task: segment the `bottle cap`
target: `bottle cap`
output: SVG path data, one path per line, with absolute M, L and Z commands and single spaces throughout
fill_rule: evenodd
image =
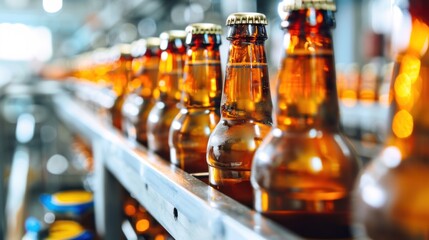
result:
M 222 34 L 222 27 L 219 25 L 211 23 L 194 23 L 196 24 L 191 24 L 187 26 L 185 31 L 189 34 Z
M 160 34 L 160 39 L 163 40 L 183 39 L 187 38 L 186 37 L 186 31 L 180 30 L 169 30 L 171 31 L 167 31 Z
M 150 38 L 146 38 L 146 44 L 148 48 L 157 47 L 161 46 L 160 45 L 160 38 L 156 37 L 148 37 Z
M 264 14 L 252 12 L 240 12 L 238 13 L 234 13 L 230 15 L 227 19 L 226 24 L 228 26 L 242 24 L 252 24 L 267 25 L 268 23 L 266 16 Z
M 130 56 L 131 54 L 131 44 L 121 43 L 116 46 L 119 50 L 122 56 Z
M 140 39 L 131 43 L 131 55 L 134 57 L 138 57 L 144 54 L 147 48 L 147 41 L 144 39 Z
M 336 5 L 334 1 L 335 0 L 283 0 L 282 5 L 283 3 L 283 11 L 287 12 L 288 11 L 289 11 L 312 8 L 320 10 L 323 10 L 336 11 Z

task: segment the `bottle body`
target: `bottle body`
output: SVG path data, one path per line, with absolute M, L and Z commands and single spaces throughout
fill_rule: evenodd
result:
M 207 154 L 209 167 L 209 184 L 213 187 L 243 204 L 249 207 L 253 206 L 253 199 L 252 188 L 250 184 L 250 173 L 252 161 L 255 151 L 269 131 L 270 127 L 264 123 L 254 122 L 250 120 L 231 120 L 221 119 L 210 137 Z
M 159 66 L 159 75 L 157 91 L 159 95 L 154 105 L 150 111 L 147 122 L 147 132 L 148 148 L 152 151 L 168 161 L 170 161 L 170 151 L 168 141 L 169 129 L 173 120 L 178 113 L 179 109 L 181 83 L 183 78 L 184 57 L 185 52 L 184 39 L 187 33 L 183 31 L 169 31 L 171 32 L 161 34 L 161 49 L 162 51 Z
M 352 233 L 350 228 L 351 222 L 350 210 L 351 192 L 357 171 L 357 164 L 349 164 L 353 159 L 351 152 L 347 152 L 347 142 L 341 134 L 322 131 L 315 132 L 311 130 L 306 133 L 285 133 L 275 127 L 263 142 L 255 155 L 252 173 L 252 184 L 254 188 L 255 210 L 262 213 L 288 229 L 304 237 L 333 239 L 350 238 Z
M 252 190 L 250 184 L 250 170 L 254 153 L 271 127 L 272 121 L 272 106 L 264 44 L 266 34 L 264 24 L 245 24 L 231 24 L 227 38 L 230 40 L 230 47 L 221 104 L 221 118 L 209 139 L 207 150 L 207 162 L 209 166 L 209 181 L 211 186 L 251 208 L 253 201 Z M 259 16 L 262 14 L 253 14 L 249 17 Z
M 147 133 L 146 129 L 149 112 L 153 107 L 155 103 L 156 93 L 156 89 L 158 81 L 158 73 L 160 57 L 158 38 L 149 39 L 146 47 L 146 51 L 144 54 L 133 61 L 133 65 L 135 65 L 134 76 L 137 88 L 133 92 L 128 95 L 122 110 L 124 129 L 126 135 L 131 139 L 135 140 L 144 146 L 147 146 Z
M 112 89 L 116 96 L 113 105 L 110 110 L 110 112 L 112 119 L 112 125 L 116 128 L 122 132 L 122 111 L 123 105 L 125 101 L 125 97 L 128 92 L 128 84 L 130 81 L 132 74 L 131 68 L 132 64 L 132 57 L 130 52 L 131 50 L 129 44 L 122 44 L 113 48 L 119 48 L 113 51 L 119 51 L 120 54 L 113 67 L 110 78 L 113 83 L 112 85 Z
M 188 34 L 187 41 L 188 48 L 184 74 L 184 78 L 181 101 L 181 109 L 174 120 L 170 129 L 169 141 L 172 164 L 176 165 L 189 173 L 204 173 L 208 172 L 206 157 L 207 145 L 209 137 L 219 120 L 219 106 L 221 95 L 222 85 L 219 47 L 221 43 L 221 27 L 214 24 L 197 24 L 188 25 L 187 30 Z
M 169 128 L 170 128 L 172 122 L 180 110 L 177 101 L 166 101 L 162 102 L 160 101 L 156 101 L 148 116 L 147 129 L 148 145 L 149 149 L 157 154 L 163 158 L 167 161 L 170 161 L 170 151 L 168 143 Z
M 336 85 L 331 30 L 333 20 L 332 12 L 325 10 L 301 9 L 291 11 L 287 18 L 288 23 L 285 36 L 285 53 L 279 75 L 277 90 L 276 120 L 274 126 L 257 151 L 253 160 L 251 181 L 254 189 L 255 210 L 271 218 L 288 229 L 304 237 L 322 239 L 339 239 L 351 237 L 350 201 L 355 179 L 359 170 L 359 163 L 351 147 L 340 131 L 339 124 L 339 114 Z M 309 23 L 310 19 L 320 19 L 318 24 Z
M 429 37 L 429 18 L 421 11 L 429 7 L 427 3 L 422 1 L 410 1 L 411 23 L 411 31 L 401 36 L 409 39 L 408 45 L 397 57 L 394 69 L 389 98 L 393 100 L 390 109 L 389 133 L 385 145 L 378 156 L 369 163 L 356 185 L 356 196 L 354 203 L 354 217 L 356 228 L 357 237 L 365 236 L 374 239 L 427 239 L 429 235 L 429 207 L 427 203 L 429 190 L 426 183 L 429 175 L 429 154 L 427 146 L 429 139 L 429 124 L 426 106 L 429 99 L 429 53 L 426 42 Z
M 171 162 L 175 165 L 189 173 L 200 173 L 207 172 L 208 170 L 206 159 L 207 143 L 210 135 L 219 120 L 219 116 L 216 114 L 215 109 L 181 109 L 175 118 L 170 129 L 170 140 L 169 138 Z

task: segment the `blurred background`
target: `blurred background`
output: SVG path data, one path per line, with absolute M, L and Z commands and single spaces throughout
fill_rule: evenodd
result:
M 59 93 L 59 86 L 44 79 L 54 76 L 62 76 L 61 68 L 69 64 L 68 59 L 101 48 L 108 48 L 120 43 L 130 43 L 141 38 L 157 36 L 164 31 L 174 29 L 184 29 L 188 24 L 198 22 L 210 22 L 225 26 L 225 21 L 230 12 L 253 11 L 264 13 L 269 21 L 266 46 L 272 87 L 275 88 L 276 74 L 280 62 L 283 37 L 278 10 L 279 0 L 105 0 L 0 0 L 0 207 L 0 216 L 19 217 L 19 203 L 24 204 L 26 197 L 22 194 L 28 189 L 27 180 L 9 178 L 15 169 L 27 169 L 29 174 L 25 174 L 36 186 L 50 187 L 51 191 L 60 189 L 59 184 L 70 186 L 77 185 L 75 176 L 87 176 L 87 167 L 75 163 L 91 157 L 82 150 L 86 146 L 55 117 L 51 95 Z M 395 46 L 403 44 L 398 37 L 393 34 L 395 23 L 406 21 L 410 17 L 402 10 L 407 7 L 406 1 L 381 0 L 337 0 L 336 27 L 333 31 L 337 78 L 337 88 L 340 101 L 341 121 L 346 134 L 354 144 L 362 159 L 367 160 L 376 154 L 384 138 L 388 111 L 390 77 Z M 221 52 L 223 67 L 227 56 L 228 43 L 224 36 Z M 14 219 L 8 229 L 19 229 L 24 219 Z M 6 229 L 6 222 L 0 219 L 0 230 Z M 40 189 L 33 189 L 35 194 L 40 193 Z M 10 199 L 14 199 L 14 205 L 10 205 Z
M 257 11 L 265 14 L 269 20 L 268 30 L 269 38 L 266 43 L 272 89 L 275 89 L 276 75 L 280 62 L 283 37 L 278 10 L 279 0 L 182 0 L 178 1 L 164 0 L 98 0 L 94 1 L 72 0 L 0 0 L 0 86 L 9 82 L 34 81 L 41 78 L 61 76 L 62 72 L 56 66 L 65 66 L 70 63 L 66 60 L 96 49 L 107 48 L 119 43 L 130 43 L 141 38 L 157 36 L 164 31 L 174 29 L 184 29 L 188 24 L 198 22 L 211 22 L 225 26 L 225 20 L 230 13 L 242 11 Z M 336 27 L 333 32 L 336 64 L 337 68 L 337 87 L 341 105 L 342 121 L 346 134 L 355 139 L 364 139 L 370 142 L 379 142 L 383 137 L 387 111 L 390 76 L 395 45 L 401 45 L 400 38 L 394 36 L 393 31 L 395 25 L 410 18 L 402 9 L 407 8 L 407 0 L 337 0 Z M 225 63 L 227 55 L 228 43 L 224 37 L 221 49 L 221 57 Z M 362 154 L 369 156 L 374 152 L 370 152 Z
M 74 0 L 0 0 L 0 61 L 2 81 L 12 78 L 16 80 L 36 73 L 44 63 L 57 59 L 71 57 L 83 52 L 98 48 L 111 46 L 117 43 L 128 42 L 144 37 L 157 36 L 163 31 L 173 29 L 184 29 L 188 23 L 203 22 L 212 22 L 224 26 L 226 18 L 230 13 L 241 11 L 256 11 L 266 14 L 269 19 L 269 38 L 267 43 L 270 66 L 273 72 L 278 66 L 281 53 L 282 32 L 280 28 L 280 20 L 277 9 L 279 0 L 258 1 L 254 0 L 152 0 L 98 0 L 94 1 Z M 337 0 L 337 26 L 334 32 L 335 40 L 336 60 L 338 64 L 357 64 L 350 67 L 359 70 L 367 63 L 374 61 L 382 62 L 390 58 L 390 37 L 393 20 L 392 16 L 395 9 L 392 4 L 392 0 Z

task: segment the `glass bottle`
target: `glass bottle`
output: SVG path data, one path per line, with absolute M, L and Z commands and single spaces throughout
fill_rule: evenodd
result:
M 158 81 L 158 73 L 160 57 L 160 39 L 155 37 L 144 39 L 142 39 L 135 43 L 133 50 L 133 56 L 135 56 L 132 63 L 133 73 L 133 83 L 135 90 L 129 94 L 125 102 L 122 110 L 123 118 L 124 130 L 128 138 L 135 140 L 145 146 L 147 146 L 147 136 L 146 132 L 147 120 L 150 109 L 154 106 L 156 94 L 155 88 L 156 89 Z
M 283 9 L 282 26 L 285 30 L 284 41 L 284 54 L 278 80 L 275 122 L 272 129 L 255 154 L 253 161 L 251 177 L 255 200 L 255 210 L 271 218 L 292 231 L 306 238 L 327 239 L 351 238 L 350 219 L 350 202 L 352 190 L 360 165 L 353 151 L 340 130 L 339 106 L 337 96 L 333 44 L 331 30 L 335 25 L 333 12 L 336 7 L 333 1 L 296 1 L 284 1 L 279 7 Z
M 112 125 L 116 128 L 122 132 L 122 107 L 124 103 L 124 98 L 128 91 L 128 84 L 130 81 L 132 74 L 131 68 L 132 64 L 131 48 L 130 44 L 120 44 L 113 47 L 113 51 L 118 54 L 112 65 L 112 69 L 110 72 L 110 79 L 112 82 L 112 89 L 115 94 L 115 98 L 114 103 L 110 110 L 111 115 L 112 119 Z
M 181 100 L 181 107 L 180 111 L 171 124 L 169 136 L 169 141 L 171 162 L 189 173 L 195 173 L 208 172 L 206 157 L 207 145 L 209 137 L 219 120 L 219 109 L 222 87 L 222 78 L 219 47 L 221 44 L 222 27 L 218 25 L 209 23 L 198 23 L 189 25 L 186 29 L 187 35 L 186 41 L 187 47 L 187 58 L 185 64 L 183 86 Z
M 230 42 L 226 73 L 221 102 L 221 118 L 209 139 L 207 150 L 207 160 L 209 167 L 209 181 L 211 186 L 245 205 L 251 207 L 253 202 L 252 189 L 250 183 L 250 170 L 254 153 L 271 127 L 272 123 L 272 103 L 270 91 L 268 71 L 264 43 L 267 38 L 265 26 L 267 22 L 265 15 L 258 13 L 234 13 L 227 18 L 227 24 L 229 28 L 227 38 Z
M 356 228 L 356 236 L 374 239 L 429 239 L 429 188 L 428 184 L 429 176 L 429 112 L 426 105 L 429 101 L 429 52 L 428 48 L 429 32 L 429 17 L 427 13 L 429 2 L 422 0 L 409 0 L 409 14 L 401 13 L 401 25 L 395 26 L 393 36 L 400 36 L 400 42 L 405 43 L 404 47 L 397 45 L 394 50 L 399 52 L 396 57 L 390 92 L 391 103 L 390 107 L 389 132 L 383 148 L 377 157 L 373 159 L 362 173 L 356 185 L 356 197 L 354 203 L 354 217 Z
M 181 96 L 180 85 L 182 81 L 185 55 L 186 51 L 185 42 L 186 32 L 179 30 L 171 30 L 160 35 L 161 43 L 160 47 L 162 51 L 159 66 L 159 77 L 157 89 L 158 95 L 155 104 L 150 111 L 147 122 L 147 132 L 148 148 L 153 152 L 165 159 L 165 160 L 170 161 L 170 151 L 168 141 L 169 128 L 173 120 L 179 111 L 179 104 Z

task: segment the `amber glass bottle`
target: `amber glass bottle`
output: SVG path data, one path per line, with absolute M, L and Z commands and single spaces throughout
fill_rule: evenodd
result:
M 159 77 L 157 89 L 157 95 L 159 95 L 152 109 L 150 110 L 147 122 L 147 132 L 148 148 L 152 151 L 168 161 L 170 161 L 170 151 L 168 143 L 169 128 L 173 120 L 179 111 L 179 104 L 181 96 L 181 85 L 183 78 L 183 72 L 186 49 L 185 42 L 186 32 L 178 30 L 171 30 L 160 35 L 161 43 L 160 47 L 162 51 L 159 66 Z
M 252 167 L 251 179 L 255 198 L 255 210 L 275 220 L 289 229 L 304 237 L 320 239 L 326 238 L 331 239 L 351 237 L 350 220 L 350 204 L 351 194 L 360 165 L 351 148 L 340 131 L 339 120 L 339 108 L 337 96 L 333 46 L 331 30 L 334 26 L 334 16 L 335 4 L 328 0 L 315 3 L 312 1 L 286 1 L 282 3 L 285 13 L 282 25 L 285 30 L 284 41 L 284 55 L 278 81 L 275 123 L 272 129 L 255 154 Z
M 158 73 L 160 57 L 160 39 L 153 37 L 154 38 L 142 39 L 134 45 L 132 53 L 134 58 L 132 63 L 133 73 L 133 78 L 132 85 L 134 85 L 135 90 L 128 95 L 125 102 L 122 110 L 123 118 L 123 127 L 126 135 L 131 139 L 136 140 L 143 145 L 147 147 L 147 136 L 146 132 L 147 120 L 150 111 L 154 105 L 156 95 L 157 95 L 155 90 L 158 82 Z
M 429 16 L 426 11 L 429 7 L 429 2 L 422 0 L 409 0 L 409 8 L 412 18 L 402 18 L 402 26 L 397 26 L 397 30 L 406 30 L 393 35 L 400 36 L 402 41 L 406 39 L 407 45 L 404 49 L 395 48 L 399 53 L 396 59 L 390 91 L 390 98 L 393 99 L 390 110 L 389 134 L 384 147 L 380 153 L 366 168 L 361 175 L 356 186 L 356 196 L 354 207 L 354 218 L 356 222 L 356 236 L 361 237 L 370 237 L 367 239 L 429 239 L 429 118 L 429 112 L 427 108 L 429 101 L 429 52 L 428 48 L 429 32 Z
M 229 29 L 227 38 L 230 42 L 230 46 L 225 79 L 221 102 L 221 118 L 209 139 L 207 150 L 207 160 L 209 167 L 209 181 L 211 186 L 251 208 L 253 202 L 252 189 L 250 183 L 250 170 L 254 153 L 271 127 L 272 123 L 272 102 L 270 92 L 268 71 L 265 52 L 264 42 L 267 38 L 265 26 L 267 22 L 265 15 L 258 13 L 236 13 L 228 16 L 227 23 Z
M 112 69 L 109 74 L 110 76 L 109 78 L 112 83 L 112 89 L 115 94 L 115 100 L 113 105 L 110 110 L 112 119 L 112 125 L 119 130 L 122 131 L 122 107 L 124 103 L 124 98 L 128 91 L 128 84 L 130 81 L 132 74 L 131 66 L 132 66 L 131 46 L 128 44 L 120 44 L 113 47 L 113 51 L 118 53 L 117 57 L 113 60 Z
M 190 25 L 186 29 L 187 35 L 186 42 L 188 50 L 185 64 L 183 86 L 181 100 L 181 109 L 170 127 L 169 140 L 171 162 L 189 173 L 193 173 L 208 172 L 206 158 L 207 144 L 209 137 L 219 120 L 219 107 L 222 89 L 222 84 L 219 46 L 221 45 L 221 40 L 222 28 L 218 25 L 207 23 L 199 23 Z

